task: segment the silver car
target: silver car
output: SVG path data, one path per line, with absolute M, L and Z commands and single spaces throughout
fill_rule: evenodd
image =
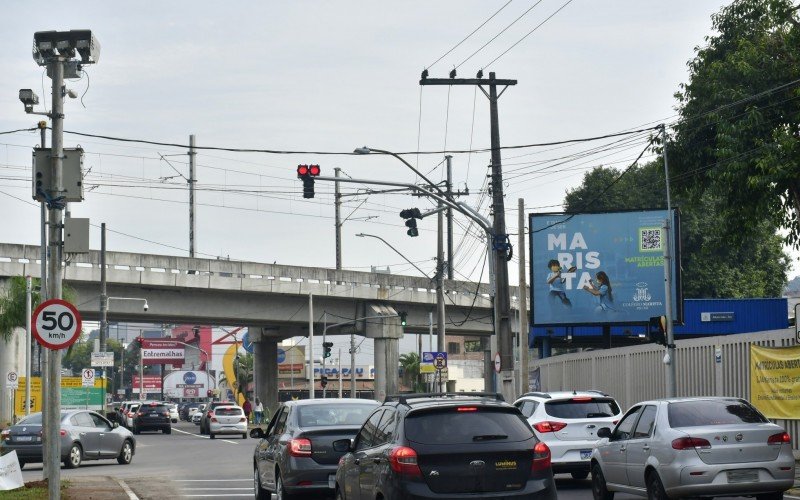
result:
M 606 427 L 598 430 L 597 435 L 602 438 L 593 450 L 591 461 L 593 497 L 597 500 L 611 500 L 617 491 L 659 499 L 702 496 L 753 495 L 759 500 L 781 499 L 784 491 L 793 486 L 795 469 L 790 437 L 782 427 L 771 423 L 747 401 L 741 399 L 706 397 L 647 401 L 634 405 L 612 430 Z
M 209 435 L 210 439 L 215 439 L 215 436 L 222 434 L 240 434 L 244 440 L 248 435 L 248 424 L 242 408 L 235 405 L 228 406 L 219 406 L 214 411 L 214 416 L 209 419 Z

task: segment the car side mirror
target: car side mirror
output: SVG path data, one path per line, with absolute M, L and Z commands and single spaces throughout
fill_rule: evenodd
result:
M 113 428 L 117 428 L 119 427 L 119 423 L 115 422 L 113 424 Z
M 611 436 L 611 429 L 607 427 L 601 427 L 597 432 L 597 437 L 600 438 L 610 438 Z
M 353 447 L 353 439 L 341 439 L 333 442 L 332 444 L 334 451 L 339 452 L 344 452 L 344 453 L 352 451 Z
M 262 439 L 263 439 L 265 435 L 262 429 L 260 428 L 255 428 L 250 431 L 249 435 L 251 438 Z

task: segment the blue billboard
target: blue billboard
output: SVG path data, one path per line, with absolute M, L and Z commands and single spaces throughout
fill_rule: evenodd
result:
M 531 264 L 531 324 L 537 326 L 647 323 L 651 317 L 665 315 L 664 259 L 663 254 L 665 241 L 663 228 L 667 210 L 636 211 L 570 214 L 565 213 L 533 214 L 529 215 Z M 673 287 L 672 318 L 677 324 L 681 319 L 681 302 L 679 266 L 679 223 L 677 212 L 673 211 L 673 237 L 671 241 Z

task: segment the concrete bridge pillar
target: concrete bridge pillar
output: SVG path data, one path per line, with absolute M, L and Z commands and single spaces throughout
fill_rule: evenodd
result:
M 396 394 L 398 389 L 399 341 L 403 334 L 403 330 L 396 312 L 391 306 L 372 304 L 366 308 L 367 314 L 370 319 L 366 321 L 365 336 L 374 339 L 375 391 L 375 399 L 382 402 L 388 394 Z
M 273 415 L 278 405 L 278 372 L 277 345 L 281 338 L 268 335 L 269 331 L 262 328 L 248 327 L 249 337 L 253 342 L 254 352 L 254 379 L 256 391 L 255 396 L 261 401 L 269 415 Z

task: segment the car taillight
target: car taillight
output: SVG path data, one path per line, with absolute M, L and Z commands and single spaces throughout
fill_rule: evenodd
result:
M 164 411 L 163 416 L 169 416 L 169 412 L 165 412 Z
M 63 429 L 60 429 L 60 436 L 64 437 L 65 436 L 67 435 L 67 431 Z
M 421 471 L 418 464 L 416 451 L 408 447 L 403 446 L 393 448 L 389 454 L 389 461 L 391 469 L 395 472 L 401 474 L 415 476 L 421 476 Z
M 538 442 L 533 449 L 533 459 L 531 469 L 532 472 L 539 472 L 548 470 L 551 466 L 551 455 L 549 447 L 543 442 Z
M 241 417 L 239 421 L 240 423 L 243 422 L 247 422 L 247 419 L 245 417 Z
M 140 411 L 139 413 L 138 411 L 138 416 L 143 416 L 146 414 L 142 411 Z
M 478 408 L 476 407 L 457 407 L 457 411 L 460 412 L 473 412 L 477 411 Z
M 770 436 L 768 439 L 767 443 L 771 445 L 776 444 L 791 443 L 791 436 L 786 432 L 782 433 L 778 433 Z
M 299 438 L 293 439 L 289 442 L 289 455 L 296 457 L 310 457 L 312 454 L 312 445 L 310 440 L 305 438 Z
M 567 426 L 567 424 L 563 422 L 549 421 L 544 421 L 534 424 L 533 426 L 538 432 L 542 433 L 557 432 L 561 430 Z
M 215 417 L 211 417 L 210 420 L 212 422 L 218 422 L 218 421 Z
M 10 435 L 10 431 L 8 430 L 4 430 L 0 432 L 0 440 L 9 440 Z
M 711 446 L 709 441 L 702 438 L 684 437 L 673 440 L 671 444 L 672 448 L 678 450 L 683 450 L 691 448 L 710 448 Z
M 592 397 L 574 397 L 573 396 L 572 401 L 579 402 L 585 402 L 592 401 Z

